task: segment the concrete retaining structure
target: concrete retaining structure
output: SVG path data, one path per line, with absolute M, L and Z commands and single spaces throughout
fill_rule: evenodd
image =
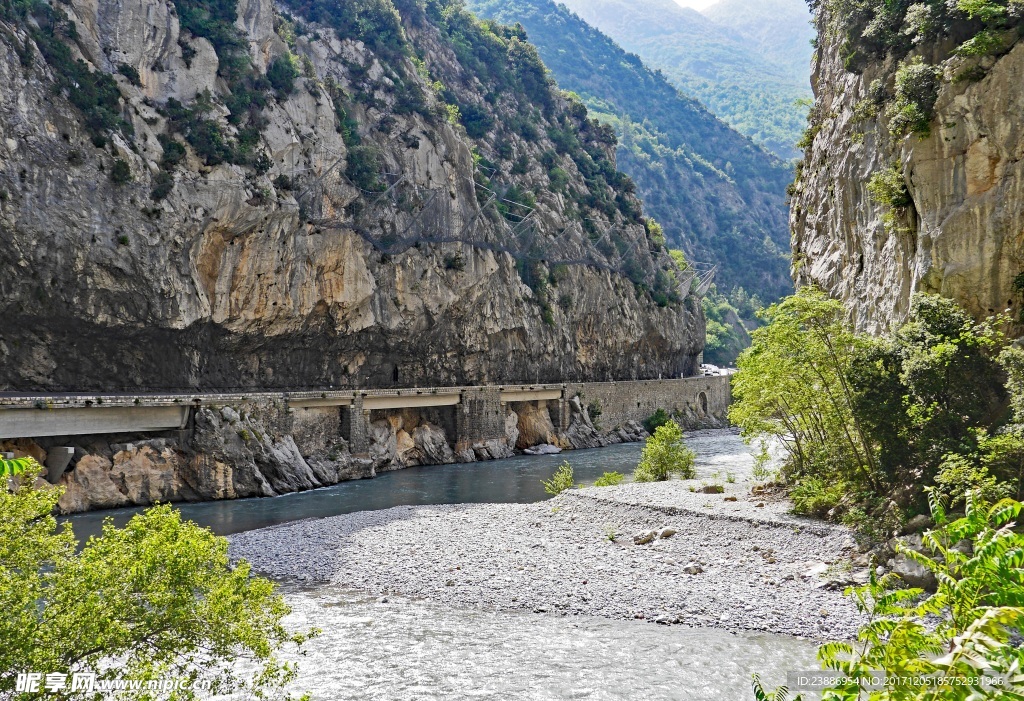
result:
M 661 408 L 687 427 L 725 425 L 730 396 L 728 374 L 663 380 L 546 385 L 435 387 L 386 390 L 217 394 L 0 396 L 0 450 L 34 457 L 47 468 L 47 481 L 67 487 L 60 506 L 66 512 L 166 501 L 266 496 L 328 485 L 406 466 L 497 459 L 545 442 L 567 450 L 642 439 L 645 434 L 639 423 Z

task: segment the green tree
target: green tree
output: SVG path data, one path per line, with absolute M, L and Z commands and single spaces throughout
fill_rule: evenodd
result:
M 769 324 L 752 332 L 752 344 L 738 359 L 739 372 L 733 378 L 734 402 L 730 409 L 730 418 L 747 438 L 771 436 L 778 440 L 788 453 L 786 469 L 791 478 L 813 473 L 877 487 L 874 456 L 868 445 L 860 422 L 854 411 L 854 395 L 849 379 L 852 359 L 866 343 L 848 325 L 842 305 L 814 287 L 806 287 L 760 314 Z
M 95 672 L 99 678 L 211 680 L 217 693 L 247 692 L 262 699 L 295 677 L 295 666 L 279 661 L 276 651 L 284 644 L 301 644 L 309 635 L 289 633 L 280 622 L 289 610 L 270 581 L 252 575 L 248 563 L 229 564 L 227 540 L 184 520 L 166 504 L 134 516 L 123 529 L 105 522 L 102 533 L 76 551 L 76 541 L 68 524 L 59 530 L 52 514 L 61 490 L 32 487 L 39 467 L 31 466 L 13 490 L 0 489 L 0 663 L 0 695 L 13 692 L 17 673 L 27 670 L 45 672 Z M 238 672 L 233 664 L 242 656 L 259 665 L 255 674 Z M 175 699 L 195 698 L 195 691 L 176 691 Z M 156 698 L 134 692 L 130 698 Z
M 563 461 L 550 480 L 541 480 L 547 494 L 556 495 L 566 490 L 576 486 L 574 482 L 573 469 L 568 461 Z
M 266 77 L 279 99 L 283 99 L 294 92 L 294 81 L 300 74 L 295 57 L 289 53 L 274 59 L 267 68 Z
M 1006 398 L 998 356 L 1006 341 L 993 322 L 977 323 L 953 301 L 933 295 L 917 295 L 912 299 L 908 322 L 889 338 L 868 343 L 853 360 L 850 376 L 855 393 L 854 409 L 869 437 L 870 449 L 878 456 L 875 466 L 886 486 L 913 484 L 929 485 L 949 454 L 968 455 L 979 451 L 979 428 L 991 432 L 1003 419 L 1002 407 Z M 1008 450 L 1012 447 L 1003 439 L 1003 447 Z
M 666 481 L 673 474 L 677 474 L 684 479 L 692 479 L 695 475 L 695 453 L 685 444 L 682 429 L 675 421 L 670 420 L 656 428 L 652 437 L 648 439 L 643 448 L 640 461 L 634 472 L 634 481 L 641 482 Z

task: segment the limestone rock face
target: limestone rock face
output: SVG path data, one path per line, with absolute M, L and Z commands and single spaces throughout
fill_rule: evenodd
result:
M 899 324 L 907 316 L 911 294 L 917 291 L 942 294 L 957 301 L 978 319 L 1008 309 L 1017 320 L 1022 299 L 1012 282 L 1024 269 L 1024 89 L 1024 40 L 999 57 L 947 59 L 929 135 L 893 135 L 884 113 L 862 120 L 853 108 L 868 97 L 873 81 L 893 75 L 893 60 L 869 62 L 858 75 L 843 67 L 842 38 L 827 30 L 833 19 L 823 10 L 817 18 L 820 39 L 812 79 L 816 95 L 817 133 L 805 154 L 792 197 L 791 223 L 795 278 L 798 284 L 817 284 L 847 305 L 858 328 L 877 333 Z M 873 200 L 867 185 L 873 173 L 894 166 L 902 173 L 911 203 L 888 228 L 882 218 L 887 208 Z M 936 47 L 923 46 L 917 51 L 924 54 Z M 980 81 L 961 78 L 981 74 Z
M 296 17 L 304 31 L 283 38 L 275 29 L 285 20 L 270 0 L 241 0 L 236 25 L 245 35 L 256 74 L 289 51 L 303 70 L 290 94 L 267 94 L 250 160 L 217 162 L 198 153 L 169 120 L 169 99 L 189 107 L 208 94 L 212 106 L 203 114 L 234 144 L 240 129 L 227 119 L 230 88 L 218 72 L 220 60 L 210 42 L 181 28 L 172 0 L 73 0 L 60 6 L 77 28 L 71 54 L 116 81 L 124 129 L 105 133 L 106 145 L 96 146 L 82 113 L 54 90 L 55 70 L 35 48 L 24 26 L 0 34 L 0 268 L 8 272 L 0 281 L 0 390 L 109 390 L 400 386 L 676 376 L 694 372 L 704 336 L 704 315 L 694 297 L 663 306 L 645 289 L 667 283 L 668 253 L 645 233 L 634 196 L 599 186 L 608 213 L 592 215 L 587 233 L 568 194 L 605 180 L 583 175 L 568 155 L 556 156 L 569 184 L 554 190 L 540 156 L 557 150 L 547 133 L 560 124 L 590 129 L 560 96 L 543 110 L 487 93 L 430 22 L 407 21 L 404 30 L 434 78 L 458 93 L 459 102 L 487 111 L 493 129 L 480 138 L 438 116 L 446 107 L 410 61 L 376 54 L 365 43 Z M 509 221 L 492 208 L 485 211 L 473 152 L 497 166 L 491 186 L 535 197 L 532 242 L 545 254 L 592 261 L 549 271 L 542 263 L 523 271 L 508 252 L 464 243 L 388 243 L 409 232 L 461 234 L 475 242 L 508 242 Z M 193 472 L 218 475 L 223 492 L 264 493 L 283 477 L 229 474 L 214 460 L 191 466 Z M 283 443 L 248 448 L 269 467 L 294 450 Z M 373 160 L 376 182 L 357 187 L 351 166 L 356 158 Z M 523 114 L 532 115 L 531 138 L 497 129 Z M 169 137 L 185 149 L 179 164 L 168 167 L 163 144 Z M 411 110 L 401 103 L 414 89 L 424 94 L 422 106 Z M 359 145 L 349 136 L 339 114 L 354 123 Z M 587 136 L 592 153 L 614 147 Z M 171 190 L 160 198 L 155 187 L 170 175 Z
M 546 406 L 538 406 L 534 401 L 515 404 L 515 411 L 518 416 L 517 426 L 518 430 L 518 437 L 515 446 L 521 449 L 545 443 L 552 444 L 557 442 L 556 430 L 551 419 L 549 411 Z

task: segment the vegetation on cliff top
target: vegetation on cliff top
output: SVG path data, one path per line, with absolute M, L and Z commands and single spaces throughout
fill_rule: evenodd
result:
M 997 56 L 1009 50 L 1024 33 L 1024 5 L 1016 0 L 955 0 L 951 2 L 900 0 L 895 2 L 875 0 L 818 0 L 812 4 L 824 19 L 820 24 L 838 46 L 839 56 L 848 70 L 861 74 L 870 62 L 886 66 L 886 73 L 873 81 L 854 111 L 855 119 L 863 123 L 879 118 L 887 120 L 888 130 L 898 137 L 908 134 L 928 135 L 932 127 L 935 103 L 944 79 L 977 81 L 985 75 L 984 63 L 978 59 L 985 56 Z M 813 109 L 809 115 L 810 126 L 804 142 L 805 148 L 820 127 L 823 116 Z M 942 67 L 951 59 L 957 59 L 957 70 L 948 76 Z

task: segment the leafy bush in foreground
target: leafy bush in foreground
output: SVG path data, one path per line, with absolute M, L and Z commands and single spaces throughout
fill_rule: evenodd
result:
M 1024 535 L 1014 530 L 1023 504 L 1006 498 L 990 508 L 971 491 L 966 497 L 966 516 L 949 523 L 942 500 L 930 493 L 931 513 L 938 527 L 923 537 L 931 556 L 907 550 L 905 555 L 930 570 L 938 581 L 937 591 L 925 597 L 923 590 L 902 588 L 899 577 L 891 573 L 877 579 L 874 575 L 865 586 L 847 589 L 870 620 L 859 629 L 857 643 L 831 642 L 821 646 L 818 653 L 823 668 L 852 679 L 877 677 L 880 671 L 888 682 L 884 689 L 870 691 L 854 680 L 825 690 L 822 701 L 850 701 L 869 698 L 873 701 L 914 701 L 928 699 L 1021 699 L 1024 686 L 1024 646 L 1011 642 L 1024 632 Z M 760 701 L 787 699 L 786 689 L 766 693 L 755 674 L 753 695 Z M 1004 685 L 986 690 L 969 681 L 982 675 L 1003 677 Z
M 634 472 L 634 481 L 641 482 L 666 481 L 674 472 L 684 479 L 692 479 L 695 475 L 695 453 L 684 443 L 682 430 L 678 424 L 670 420 L 654 430 L 654 435 L 647 440 L 643 449 L 640 462 Z
M 0 488 L 0 657 L 0 696 L 6 698 L 14 690 L 17 674 L 26 670 L 50 673 L 95 672 L 98 680 L 116 677 L 143 681 L 174 678 L 189 683 L 202 679 L 212 681 L 214 693 L 240 692 L 264 699 L 296 676 L 295 666 L 277 660 L 277 648 L 289 643 L 301 644 L 308 635 L 288 633 L 280 622 L 289 610 L 269 580 L 252 576 L 248 563 L 229 564 L 227 540 L 184 520 L 166 504 L 134 516 L 123 529 L 107 520 L 99 537 L 93 537 L 78 551 L 72 531 L 66 524 L 59 531 L 52 513 L 62 490 L 33 488 L 39 465 L 30 463 L 12 490 Z M 239 673 L 233 664 L 243 656 L 259 665 L 254 674 Z M 196 699 L 196 692 L 186 687 L 174 692 L 174 699 Z M 4 470 L 22 470 L 24 461 L 4 462 Z

